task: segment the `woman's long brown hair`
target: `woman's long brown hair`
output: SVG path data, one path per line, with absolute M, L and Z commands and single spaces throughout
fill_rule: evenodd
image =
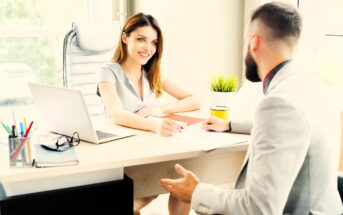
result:
M 140 27 L 149 26 L 156 30 L 158 36 L 157 41 L 157 48 L 155 53 L 152 57 L 143 67 L 146 72 L 147 72 L 149 81 L 150 89 L 154 91 L 157 97 L 161 96 L 162 92 L 161 72 L 160 70 L 161 58 L 163 50 L 163 38 L 161 30 L 158 23 L 155 18 L 150 15 L 140 13 L 134 15 L 127 19 L 125 23 L 121 32 L 121 36 L 124 32 L 128 36 L 135 30 Z M 122 41 L 122 37 L 120 36 L 117 48 L 116 49 L 112 58 L 112 62 L 114 63 L 116 62 L 120 64 L 124 63 L 127 57 L 127 49 L 126 44 Z

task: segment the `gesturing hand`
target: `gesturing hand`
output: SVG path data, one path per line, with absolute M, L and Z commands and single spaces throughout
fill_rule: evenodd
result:
M 210 131 L 210 130 L 214 131 L 218 131 L 222 132 L 223 131 L 227 131 L 229 129 L 228 126 L 228 122 L 225 120 L 215 117 L 211 117 L 209 118 L 208 118 L 203 122 L 201 127 L 206 130 Z
M 199 180 L 195 174 L 188 170 L 184 168 L 180 165 L 176 163 L 175 168 L 176 172 L 183 177 L 178 179 L 160 179 L 160 184 L 165 190 L 169 192 L 175 197 L 185 202 L 190 203 L 191 201 L 193 192 L 195 188 L 199 182 Z

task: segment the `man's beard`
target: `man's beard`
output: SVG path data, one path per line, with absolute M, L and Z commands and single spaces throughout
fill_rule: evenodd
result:
M 258 77 L 258 72 L 257 65 L 251 54 L 250 50 L 250 46 L 249 45 L 247 54 L 245 58 L 246 72 L 246 77 L 249 81 L 254 82 L 260 82 L 261 80 L 259 76 Z

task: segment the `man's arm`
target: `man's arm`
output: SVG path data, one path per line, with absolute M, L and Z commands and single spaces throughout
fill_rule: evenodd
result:
M 281 214 L 286 201 L 293 184 L 306 156 L 310 141 L 310 131 L 306 122 L 301 113 L 286 101 L 275 97 L 271 97 L 262 101 L 258 109 L 252 134 L 252 149 L 249 156 L 249 161 L 247 169 L 247 177 L 246 186 L 242 189 L 224 189 L 203 183 L 199 183 L 194 190 L 192 197 L 192 208 L 204 214 Z
M 230 132 L 234 133 L 249 134 L 251 133 L 252 126 L 252 122 L 250 121 L 228 121 L 215 117 L 210 117 L 205 120 L 202 125 L 202 128 L 209 131 Z
M 250 121 L 230 121 L 229 124 L 229 129 L 228 131 L 233 133 L 250 134 L 251 134 L 252 126 L 252 122 Z

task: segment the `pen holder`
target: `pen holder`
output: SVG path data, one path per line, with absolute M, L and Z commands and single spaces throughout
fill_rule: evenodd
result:
M 31 138 L 27 137 L 28 138 L 20 137 L 9 137 L 9 151 L 10 167 L 26 167 L 31 166 L 31 151 L 30 144 Z

